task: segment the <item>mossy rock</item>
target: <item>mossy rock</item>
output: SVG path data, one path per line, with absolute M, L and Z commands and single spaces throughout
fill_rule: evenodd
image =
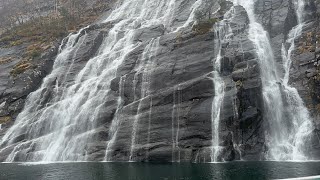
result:
M 14 40 L 14 36 L 12 34 L 8 34 L 6 35 L 5 35 L 0 38 L 0 42 L 4 43 L 5 45 L 10 46 L 11 42 L 16 40 Z
M 302 36 L 297 49 L 298 50 L 297 52 L 301 54 L 303 53 L 310 52 L 315 52 L 315 51 L 317 47 L 315 43 L 313 42 L 319 41 L 320 37 L 320 33 L 316 33 L 312 31 L 304 34 Z
M 243 86 L 243 82 L 240 80 L 239 79 L 236 83 L 236 85 L 237 89 L 241 89 Z
M 23 61 L 19 63 L 11 70 L 10 74 L 14 76 L 16 76 L 26 71 L 27 70 L 32 68 L 34 66 L 30 63 L 25 61 Z
M 22 40 L 16 40 L 18 41 L 14 41 L 10 42 L 10 46 L 12 47 L 14 46 L 18 46 L 24 43 L 23 42 Z
M 5 117 L 0 117 L 0 124 L 5 124 L 11 121 L 12 121 L 12 117 L 10 116 L 3 116 Z
M 26 56 L 29 59 L 34 59 L 40 56 L 43 51 L 43 50 L 40 46 L 42 45 L 37 44 L 34 44 L 30 45 L 27 47 Z
M 0 65 L 8 63 L 13 61 L 13 58 L 11 57 L 0 57 Z
M 215 23 L 219 21 L 217 18 L 213 18 L 203 21 L 198 22 L 197 24 L 193 26 L 192 30 L 198 34 L 205 34 L 211 31 L 212 28 Z

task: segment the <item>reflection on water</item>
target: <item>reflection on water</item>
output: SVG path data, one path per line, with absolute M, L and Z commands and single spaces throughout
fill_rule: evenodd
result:
M 194 180 L 221 179 L 226 180 L 230 179 L 243 180 L 251 180 L 289 178 L 320 175 L 320 162 L 240 162 L 209 164 L 194 164 L 186 163 L 162 164 L 140 163 L 105 163 L 83 162 L 81 163 L 66 163 L 44 164 L 0 164 L 0 179 L 6 179 L 23 180 L 27 179 L 34 180 L 58 180 L 62 179 L 73 180 L 143 180 Z

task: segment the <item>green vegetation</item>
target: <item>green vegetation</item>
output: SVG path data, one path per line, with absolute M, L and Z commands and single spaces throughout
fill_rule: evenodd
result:
M 15 77 L 16 76 L 19 74 L 20 74 L 33 67 L 33 65 L 28 61 L 22 61 L 18 63 L 10 72 L 11 75 Z
M 108 3 L 102 0 L 97 0 L 93 6 L 87 5 L 87 1 L 79 0 L 56 0 L 56 6 L 51 9 L 45 11 L 46 15 L 45 16 L 40 14 L 36 15 L 35 14 L 42 9 L 37 9 L 33 6 L 37 5 L 37 0 L 26 1 L 18 0 L 13 0 L 5 7 L 8 9 L 12 9 L 12 11 L 2 11 L 0 19 L 0 29 L 5 30 L 0 36 L 0 42 L 8 47 L 17 46 L 25 43 L 40 44 L 45 43 L 47 44 L 67 35 L 69 33 L 77 30 L 91 23 L 96 20 L 98 16 L 108 8 Z M 28 21 L 20 20 L 21 16 L 27 17 Z M 12 22 L 8 24 L 4 24 L 3 22 Z
M 10 46 L 17 46 L 23 44 L 23 41 L 19 40 L 15 41 L 10 42 Z
M 316 48 L 315 42 L 320 40 L 320 33 L 317 33 L 313 31 L 309 32 L 302 36 L 303 41 L 301 41 L 299 42 L 298 51 L 300 53 L 310 52 L 314 52 Z
M 66 35 L 67 31 L 66 30 L 61 24 L 62 24 L 61 19 L 58 19 L 53 22 L 52 21 L 48 21 L 47 18 L 43 17 L 36 20 L 31 21 L 19 26 L 15 27 L 9 31 L 5 32 L 0 40 L 3 43 L 8 47 L 20 45 L 26 43 L 32 42 L 33 43 L 41 43 L 54 41 L 56 39 Z
M 198 34 L 204 34 L 209 32 L 212 28 L 215 23 L 219 21 L 218 20 L 217 18 L 212 18 L 204 21 L 200 21 L 195 25 L 193 26 L 192 30 Z
M 223 15 L 228 8 L 228 2 L 225 0 L 219 0 L 220 9 L 212 18 L 212 10 L 213 4 L 208 4 L 206 8 L 203 8 L 195 12 L 195 17 L 197 21 L 197 24 L 193 26 L 193 31 L 197 33 L 198 34 L 203 34 L 207 33 L 212 30 L 213 25 L 219 21 L 219 19 L 218 17 Z
M 0 124 L 4 124 L 12 120 L 13 119 L 9 116 L 3 116 L 5 117 L 0 117 Z
M 87 1 L 81 0 L 56 0 L 56 6 L 45 11 L 44 15 L 37 13 L 39 9 L 35 6 L 38 1 L 34 0 L 27 1 L 21 0 L 8 1 L 7 9 L 12 9 L 12 11 L 2 11 L 0 14 L 0 33 L 0 46 L 8 48 L 15 46 L 23 45 L 24 51 L 21 57 L 21 61 L 11 70 L 10 74 L 14 77 L 33 67 L 32 61 L 41 57 L 41 54 L 52 47 L 54 43 L 64 37 L 71 32 L 74 32 L 94 22 L 103 12 L 109 8 L 107 3 L 103 0 L 97 0 L 96 3 L 91 6 L 87 5 Z M 12 58 L 0 58 L 0 65 L 12 61 Z M 27 22 L 20 17 L 27 17 Z
M 34 59 L 40 56 L 42 51 L 47 50 L 45 49 L 40 45 L 38 44 L 31 44 L 33 45 L 29 45 L 26 50 L 27 50 L 25 56 L 26 54 L 26 58 L 29 59 L 33 60 Z
M 243 86 L 243 82 L 240 80 L 239 79 L 236 83 L 236 85 L 237 89 L 241 89 Z
M 0 65 L 3 64 L 5 64 L 10 62 L 14 59 L 11 57 L 0 57 Z

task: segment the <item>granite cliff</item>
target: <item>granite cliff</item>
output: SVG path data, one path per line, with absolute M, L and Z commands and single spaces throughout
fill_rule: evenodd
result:
M 2 139 L 0 155 L 0 161 L 68 161 L 73 160 L 108 161 L 201 162 L 212 161 L 213 124 L 212 113 L 214 99 L 217 95 L 215 89 L 214 61 L 218 54 L 219 23 L 226 20 L 226 12 L 232 8 L 233 17 L 227 21 L 233 33 L 231 37 L 221 43 L 221 63 L 220 76 L 224 83 L 224 94 L 220 107 L 218 135 L 219 154 L 214 158 L 218 161 L 249 160 L 265 160 L 269 148 L 267 142 L 266 131 L 270 130 L 270 122 L 265 115 L 262 90 L 261 71 L 255 45 L 248 36 L 250 24 L 246 8 L 228 1 L 177 0 L 171 12 L 172 18 L 168 21 L 155 20 L 145 25 L 143 20 L 136 24 L 129 22 L 126 27 L 121 25 L 121 17 L 91 25 L 64 39 L 60 46 L 55 44 L 34 61 L 31 68 L 13 77 L 10 71 L 17 66 L 20 46 L 0 49 L 0 117 Z M 292 64 L 289 84 L 297 89 L 310 113 L 314 127 L 306 143 L 307 155 L 312 159 L 320 159 L 320 115 L 319 63 L 320 57 L 320 4 L 318 0 L 307 0 L 304 7 L 305 19 L 301 36 L 295 40 L 296 47 L 292 55 Z M 280 72 L 284 71 L 282 65 L 282 44 L 286 44 L 290 30 L 298 24 L 293 0 L 258 0 L 255 4 L 256 19 L 268 33 L 276 65 Z M 57 154 L 46 156 L 50 152 L 43 144 L 53 148 L 57 147 L 43 140 L 51 135 L 61 138 L 60 148 L 55 149 Z M 112 44 L 111 33 L 116 33 L 115 40 L 125 42 L 129 32 L 131 46 Z M 66 118 L 68 128 L 58 132 L 57 127 L 64 127 L 57 121 Z M 68 52 L 58 66 L 59 57 L 58 52 L 63 53 L 70 46 Z M 111 49 L 112 55 L 102 54 L 107 47 Z M 158 10 L 162 19 L 168 18 L 162 10 Z M 81 91 L 84 83 L 88 83 L 86 91 Z M 101 68 L 110 69 L 116 67 L 105 74 Z M 19 128 L 13 126 L 17 117 L 20 122 L 16 124 Z M 93 74 L 98 78 L 88 82 Z M 68 97 L 79 99 L 76 101 L 69 101 Z M 112 64 L 112 59 L 118 59 L 117 64 Z M 155 8 L 152 2 L 147 8 Z M 162 3 L 169 9 L 171 4 Z M 120 48 L 127 48 L 125 53 Z M 55 73 L 57 67 L 62 69 Z

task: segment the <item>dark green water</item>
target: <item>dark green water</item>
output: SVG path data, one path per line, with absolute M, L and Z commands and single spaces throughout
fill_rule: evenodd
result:
M 191 164 L 187 163 L 177 164 L 161 164 L 139 163 L 97 163 L 85 162 L 83 163 L 71 163 L 41 164 L 36 165 L 28 164 L 0 164 L 0 179 L 3 180 L 11 179 L 18 180 L 98 180 L 180 180 L 206 180 L 219 179 L 252 180 L 256 180 L 299 177 L 320 175 L 320 162 L 239 162 L 215 164 Z

